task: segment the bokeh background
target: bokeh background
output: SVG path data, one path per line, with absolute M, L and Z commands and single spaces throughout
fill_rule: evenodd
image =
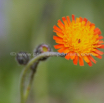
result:
M 90 21 L 96 24 L 96 26 L 100 28 L 104 37 L 104 0 L 0 0 L 0 103 L 19 103 L 20 100 L 19 89 L 21 73 L 23 66 L 18 65 L 15 60 L 15 56 L 17 52 L 22 51 L 26 51 L 29 53 L 33 53 L 34 48 L 38 45 L 42 43 L 48 44 L 52 47 L 54 52 L 55 51 L 52 45 L 56 45 L 53 39 L 54 32 L 53 34 L 53 25 L 57 25 L 57 20 L 62 18 L 64 16 L 70 16 L 74 13 L 76 17 L 80 17 L 79 16 L 88 18 Z M 102 59 L 96 59 L 98 63 L 90 67 L 85 62 L 85 66 L 81 67 L 79 65 L 75 66 L 71 60 L 67 60 L 61 57 L 54 57 L 50 58 L 46 61 L 40 63 L 34 80 L 28 101 L 28 103 L 104 103 L 104 55 Z

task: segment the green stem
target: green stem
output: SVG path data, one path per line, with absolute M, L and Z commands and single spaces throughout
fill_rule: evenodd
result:
M 20 84 L 20 94 L 21 102 L 19 103 L 24 103 L 24 87 L 25 75 L 27 71 L 25 68 L 22 73 L 22 76 Z
M 29 83 L 25 92 L 24 98 L 25 100 L 26 101 L 28 97 L 32 83 L 34 76 L 34 75 L 36 72 L 37 67 L 39 63 L 39 61 L 38 61 L 36 62 L 35 62 L 31 69 L 32 69 L 31 76 L 29 82 Z
M 38 61 L 40 59 L 44 57 L 58 56 L 64 57 L 66 55 L 62 53 L 63 54 L 61 54 L 57 52 L 45 52 L 43 53 L 42 53 L 38 55 L 32 59 L 30 61 L 26 66 L 23 71 L 20 84 L 20 91 L 21 99 L 21 103 L 25 103 L 28 97 L 28 96 L 32 82 L 33 81 L 34 73 L 31 75 L 33 75 L 31 79 L 30 78 L 29 86 L 28 84 L 29 90 L 27 87 L 25 94 L 24 93 L 24 88 L 25 76 L 27 72 L 32 66 L 32 65 Z

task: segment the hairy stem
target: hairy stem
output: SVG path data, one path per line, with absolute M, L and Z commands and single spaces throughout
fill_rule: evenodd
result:
M 32 67 L 33 64 L 36 63 L 40 59 L 44 57 L 60 56 L 60 57 L 64 57 L 65 55 L 64 53 L 58 53 L 58 52 L 45 52 L 38 55 L 29 61 L 29 63 L 26 65 L 26 67 L 24 68 L 23 73 L 22 73 L 21 82 L 20 82 L 20 95 L 21 95 L 21 103 L 25 103 L 28 97 L 28 94 L 29 94 L 30 88 L 33 80 L 34 74 L 35 72 L 32 73 L 30 81 L 29 81 L 29 84 L 25 92 L 24 92 L 24 82 L 25 82 L 25 76 L 27 72 Z M 35 70 L 36 70 L 36 67 Z M 37 67 L 37 66 L 36 66 Z M 25 93 L 25 94 L 24 94 Z
M 25 102 L 28 98 L 28 97 L 31 87 L 34 76 L 34 75 L 36 72 L 37 67 L 39 63 L 39 61 L 36 61 L 31 68 L 32 70 L 31 75 L 28 86 L 27 86 L 24 97 Z

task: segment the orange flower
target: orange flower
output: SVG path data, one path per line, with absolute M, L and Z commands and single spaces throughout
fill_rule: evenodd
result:
M 100 59 L 102 58 L 103 52 L 98 50 L 98 48 L 104 48 L 104 44 L 101 43 L 104 43 L 102 39 L 103 39 L 103 36 L 99 35 L 101 34 L 101 32 L 99 28 L 95 28 L 95 24 L 92 23 L 85 18 L 80 17 L 75 20 L 75 16 L 73 14 L 72 17 L 72 22 L 69 17 L 70 16 L 64 17 L 62 17 L 63 23 L 59 19 L 57 25 L 60 27 L 54 26 L 53 25 L 54 31 L 57 35 L 58 36 L 53 36 L 53 38 L 58 44 L 54 46 L 55 49 L 59 49 L 58 52 L 61 53 L 66 53 L 66 54 L 65 58 L 69 60 L 70 59 L 72 59 L 74 64 L 77 65 L 78 60 L 79 58 L 79 62 L 80 66 L 83 66 L 84 64 L 83 60 L 84 58 L 85 62 L 87 62 L 89 66 L 92 66 L 92 62 L 96 63 L 96 62 L 92 56 L 95 56 Z

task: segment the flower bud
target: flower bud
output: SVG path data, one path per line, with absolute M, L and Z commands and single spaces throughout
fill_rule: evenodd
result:
M 25 52 L 21 52 L 17 53 L 16 59 L 19 64 L 22 65 L 26 65 L 28 62 L 30 58 L 28 54 Z
M 34 50 L 34 54 L 37 55 L 38 55 L 45 52 L 51 52 L 52 51 L 50 46 L 45 44 L 41 44 Z M 42 61 L 47 59 L 49 57 L 45 57 L 43 58 L 39 59 Z

